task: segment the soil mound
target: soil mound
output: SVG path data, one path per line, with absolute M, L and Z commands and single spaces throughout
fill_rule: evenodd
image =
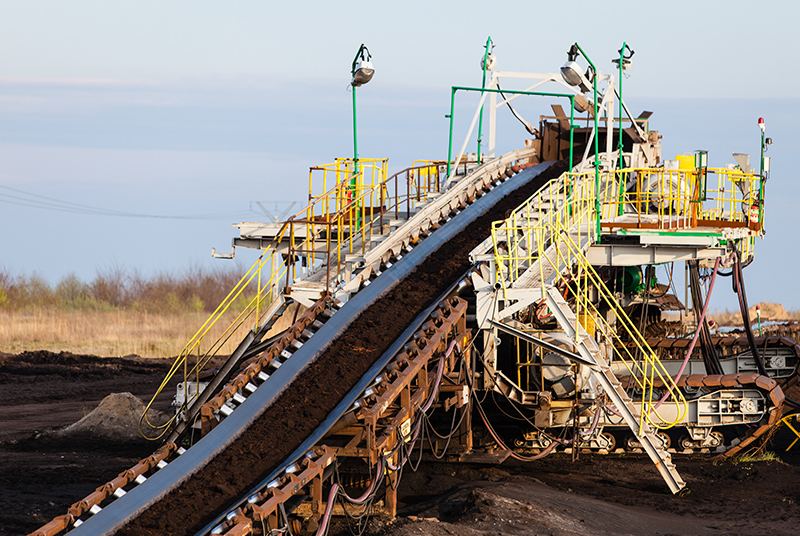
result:
M 415 515 L 408 515 L 385 527 L 383 534 L 387 536 L 409 536 L 414 534 L 472 536 L 491 534 L 559 536 L 581 536 L 647 534 L 684 534 L 703 535 L 716 532 L 695 516 L 649 511 L 639 508 L 621 505 L 554 489 L 533 478 L 517 476 L 501 482 L 470 482 L 415 511 Z
M 114 441 L 140 440 L 139 421 L 145 409 L 145 405 L 141 400 L 130 393 L 113 393 L 109 395 L 100 402 L 99 406 L 75 423 L 52 433 L 56 437 L 63 438 L 67 437 L 91 435 Z M 168 417 L 162 413 L 150 410 L 149 421 L 155 425 L 160 425 L 167 421 Z
M 750 317 L 753 322 L 757 319 L 756 312 L 756 307 L 760 307 L 761 321 L 785 321 L 790 320 L 790 316 L 782 305 L 778 304 L 763 302 L 764 303 L 759 303 L 751 307 L 748 311 Z

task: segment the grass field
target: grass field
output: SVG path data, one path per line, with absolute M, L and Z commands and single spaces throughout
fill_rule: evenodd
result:
M 93 280 L 85 282 L 70 274 L 53 286 L 37 275 L 14 275 L 0 269 L 0 351 L 8 353 L 36 350 L 65 351 L 103 356 L 138 355 L 144 357 L 170 357 L 178 355 L 242 276 L 242 269 L 218 271 L 189 269 L 178 275 L 160 273 L 148 278 L 138 273 L 115 268 L 97 273 Z M 246 290 L 232 305 L 229 311 L 210 330 L 200 350 L 205 349 L 218 338 L 244 308 L 252 293 Z M 241 327 L 242 334 L 233 335 L 218 353 L 231 353 L 249 326 Z
M 208 312 L 156 313 L 122 309 L 111 311 L 72 311 L 50 310 L 22 311 L 0 311 L 0 351 L 10 353 L 39 350 L 62 351 L 108 357 L 134 354 L 143 357 L 173 357 L 179 354 L 184 346 L 209 317 Z M 229 313 L 214 326 L 205 340 L 212 343 L 236 317 L 236 313 Z M 222 347 L 221 354 L 229 354 L 242 337 L 235 336 Z

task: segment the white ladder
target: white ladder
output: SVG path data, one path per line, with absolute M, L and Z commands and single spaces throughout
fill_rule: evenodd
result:
M 575 341 L 580 355 L 592 365 L 588 365 L 627 424 L 640 441 L 642 446 L 656 466 L 672 492 L 677 493 L 686 485 L 678 473 L 669 453 L 662 445 L 660 440 L 645 420 L 640 418 L 639 412 L 605 360 L 595 339 L 587 333 L 577 320 L 575 314 L 569 305 L 554 287 L 548 287 L 546 297 L 548 305 L 561 327 L 570 338 Z

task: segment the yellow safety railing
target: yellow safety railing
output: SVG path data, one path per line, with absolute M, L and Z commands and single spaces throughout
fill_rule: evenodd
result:
M 595 184 L 592 176 L 588 178 L 566 173 L 551 181 L 511 213 L 507 219 L 493 223 L 492 231 L 497 279 L 501 284 L 505 297 L 509 286 L 538 261 L 538 285 L 542 290 L 542 304 L 545 299 L 546 286 L 555 286 L 574 309 L 576 321 L 575 331 L 577 335 L 579 322 L 587 331 L 597 331 L 607 341 L 609 350 L 625 364 L 642 395 L 640 416 L 643 421 L 660 428 L 672 426 L 684 418 L 688 407 L 682 394 L 645 340 L 585 257 L 583 248 L 596 241 L 595 210 Z M 663 385 L 679 409 L 677 418 L 662 417 L 658 411 L 659 400 L 654 400 L 658 381 Z M 612 326 L 598 310 L 602 308 L 613 310 L 616 316 L 616 327 Z M 608 198 L 613 185 L 607 182 L 601 184 L 600 196 Z M 595 329 L 587 329 L 591 323 Z
M 170 429 L 181 412 L 162 425 L 151 423 L 148 414 L 156 399 L 177 373 L 183 373 L 184 407 L 188 407 L 200 393 L 200 373 L 234 335 L 242 335 L 242 328 L 257 330 L 265 320 L 264 316 L 284 277 L 288 287 L 297 277 L 298 266 L 305 266 L 308 271 L 323 263 L 327 263 L 326 288 L 330 288 L 331 277 L 341 275 L 344 253 L 354 253 L 357 247 L 364 253 L 375 233 L 384 233 L 384 214 L 392 210 L 398 218 L 400 205 L 406 205 L 406 215 L 410 215 L 415 203 L 426 200 L 431 194 L 439 192 L 444 182 L 447 162 L 417 161 L 414 166 L 387 178 L 387 159 L 359 159 L 357 166 L 353 159 L 341 158 L 330 164 L 311 168 L 309 176 L 309 203 L 285 222 L 262 254 L 180 352 L 158 389 L 148 404 L 140 422 L 140 432 L 145 421 L 150 429 L 160 432 L 158 436 L 150 439 L 159 439 Z M 243 309 L 221 335 L 207 342 L 212 329 L 224 316 L 237 308 L 247 293 L 247 288 L 254 292 Z
M 537 254 L 533 247 L 536 239 L 534 233 L 545 220 L 553 222 L 557 219 L 565 219 L 562 226 L 575 227 L 581 241 L 585 237 L 593 241 L 595 234 L 591 224 L 594 216 L 594 182 L 585 180 L 575 183 L 575 175 L 565 172 L 559 177 L 550 181 L 517 208 L 513 210 L 507 219 L 497 222 L 493 222 L 491 231 L 495 249 L 495 265 L 498 272 L 496 280 L 502 284 L 505 292 L 508 282 L 516 281 L 522 273 L 526 271 L 537 258 Z M 554 210 L 559 206 L 566 210 Z
M 600 181 L 604 186 L 601 192 L 600 202 L 602 207 L 600 217 L 609 228 L 690 229 L 701 227 L 745 227 L 757 232 L 764 226 L 764 206 L 761 198 L 762 178 L 758 175 L 743 172 L 739 169 L 709 168 L 693 169 L 633 168 L 601 172 Z M 573 174 L 573 180 L 577 182 L 594 181 L 594 172 Z
M 570 303 L 576 316 L 575 334 L 578 332 L 578 324 L 595 337 L 599 334 L 616 360 L 621 360 L 641 394 L 640 405 L 640 428 L 643 421 L 656 428 L 669 428 L 681 422 L 687 414 L 688 405 L 681 391 L 645 339 L 614 297 L 612 293 L 585 257 L 581 247 L 574 241 L 567 228 L 561 227 L 558 221 L 554 224 L 548 223 L 536 232 L 542 240 L 546 235 L 557 237 L 556 259 L 552 259 L 540 249 L 540 259 L 554 268 L 557 275 L 556 286 Z M 658 410 L 662 386 L 668 392 L 669 398 L 677 405 L 678 411 L 674 418 L 662 415 Z M 612 310 L 616 317 L 615 326 L 608 322 L 601 310 Z M 567 247 L 559 247 L 559 242 Z
M 447 162 L 424 160 L 416 160 L 412 165 L 410 176 L 411 186 L 416 192 L 416 201 L 427 201 L 432 194 L 436 194 L 440 192 L 447 178 Z
M 263 319 L 266 307 L 272 300 L 278 282 L 287 269 L 287 264 L 280 259 L 276 259 L 277 247 L 273 246 L 265 250 L 204 323 L 190 339 L 176 358 L 166 376 L 147 405 L 140 420 L 140 432 L 148 439 L 160 439 L 171 427 L 180 415 L 180 410 L 164 424 L 155 424 L 149 421 L 149 412 L 158 396 L 177 373 L 182 372 L 184 389 L 184 407 L 188 406 L 200 393 L 200 373 L 234 335 L 242 333 L 241 328 L 257 330 Z M 203 347 L 212 328 L 230 311 L 235 311 L 236 305 L 242 298 L 246 299 L 246 304 L 233 321 L 222 333 Z M 156 437 L 148 437 L 141 425 L 146 422 L 149 428 L 159 432 Z M 281 238 L 288 232 L 289 226 L 285 224 L 274 243 L 279 243 Z M 247 288 L 252 289 L 255 283 L 254 295 L 248 299 L 246 295 Z M 268 266 L 269 276 L 265 279 L 262 274 Z M 188 388 L 193 381 L 195 389 Z

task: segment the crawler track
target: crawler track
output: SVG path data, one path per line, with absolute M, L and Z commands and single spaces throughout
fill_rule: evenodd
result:
M 382 276 L 384 291 L 360 292 L 333 318 L 342 317 L 330 340 L 319 348 L 314 361 L 291 380 L 291 387 L 275 395 L 248 421 L 229 417 L 205 439 L 176 461 L 171 478 L 154 497 L 150 497 L 154 486 L 141 486 L 132 492 L 136 500 L 119 501 L 107 508 L 103 515 L 92 518 L 76 530 L 76 534 L 116 534 L 129 535 L 194 534 L 281 463 L 323 420 L 422 309 L 434 301 L 449 284 L 469 268 L 468 253 L 488 235 L 491 223 L 518 205 L 547 181 L 564 171 L 562 165 L 541 165 L 524 171 L 515 179 L 501 184 L 458 215 L 403 259 L 412 266 L 412 254 L 421 249 L 422 260 L 410 270 L 399 262 Z M 213 437 L 219 438 L 227 429 L 237 425 L 237 434 L 231 434 L 214 446 Z M 205 460 L 192 465 L 190 456 L 205 456 Z

